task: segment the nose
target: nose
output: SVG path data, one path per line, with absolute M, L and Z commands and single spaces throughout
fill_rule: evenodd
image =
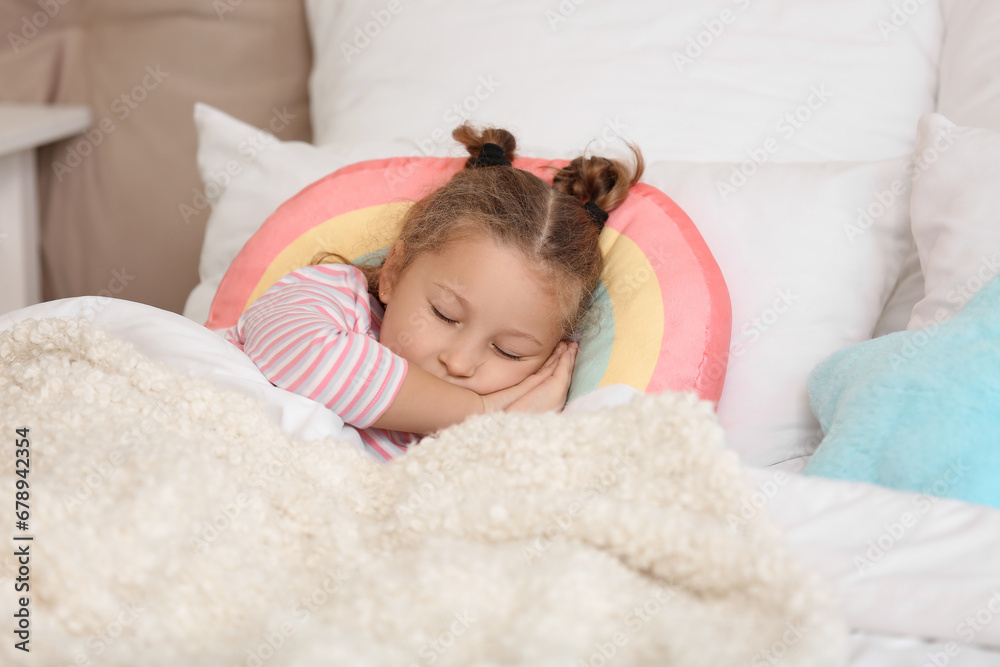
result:
M 439 359 L 449 376 L 460 378 L 471 378 L 481 363 L 481 357 L 476 351 L 474 346 L 465 341 L 455 341 L 439 353 Z

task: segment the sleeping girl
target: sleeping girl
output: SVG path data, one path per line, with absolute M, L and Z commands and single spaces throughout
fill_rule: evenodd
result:
M 488 128 L 480 132 L 465 124 L 452 133 L 471 153 L 466 165 L 442 187 L 414 204 L 406 213 L 399 238 L 392 243 L 383 264 L 354 266 L 338 255 L 318 255 L 313 264 L 287 274 L 255 301 L 224 336 L 243 350 L 274 385 L 321 402 L 357 429 L 368 451 L 386 461 L 401 454 L 421 437 L 480 413 L 499 410 L 537 412 L 560 410 L 565 403 L 579 344 L 570 340 L 586 313 L 603 267 L 598 238 L 609 211 L 620 205 L 643 172 L 643 160 L 635 148 L 636 166 L 600 157 L 578 157 L 555 174 L 552 186 L 531 173 L 511 167 L 517 142 L 507 130 Z

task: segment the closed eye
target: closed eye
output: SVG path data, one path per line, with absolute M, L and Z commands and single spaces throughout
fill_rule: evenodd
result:
M 458 321 L 449 318 L 440 312 L 437 308 L 432 305 L 431 308 L 433 312 L 438 318 L 447 323 L 452 324 L 457 324 Z
M 493 348 L 498 354 L 504 358 L 517 361 L 522 359 L 522 357 L 505 351 L 494 344 Z M 450 318 L 446 316 L 431 304 L 431 308 L 435 316 L 441 320 L 449 324 L 458 324 L 458 321 Z
M 505 358 L 512 360 L 520 360 L 523 358 L 517 355 L 512 354 L 505 351 L 495 345 L 493 347 L 496 351 L 498 353 Z

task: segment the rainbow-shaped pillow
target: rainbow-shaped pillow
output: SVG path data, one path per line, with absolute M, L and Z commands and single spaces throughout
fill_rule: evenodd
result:
M 589 323 L 585 326 L 569 396 L 571 400 L 605 385 L 623 383 L 647 393 L 667 390 L 696 392 L 701 398 L 717 402 L 724 382 L 731 331 L 731 307 L 726 283 L 711 253 L 691 220 L 669 197 L 651 186 L 640 183 L 633 187 L 626 201 L 611 213 L 599 241 L 606 261 Z M 352 261 L 384 254 L 397 234 L 403 215 L 412 203 L 439 187 L 464 166 L 465 158 L 394 158 L 357 163 L 339 170 L 310 185 L 279 207 L 244 246 L 223 278 L 211 306 L 207 328 L 218 330 L 234 325 L 243 311 L 282 276 L 306 265 L 321 251 L 338 252 Z M 519 157 L 513 164 L 551 183 L 556 168 L 567 162 Z

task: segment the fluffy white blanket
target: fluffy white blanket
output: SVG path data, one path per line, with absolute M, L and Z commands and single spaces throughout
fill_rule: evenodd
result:
M 30 543 L 29 593 L 14 593 L 20 565 L 11 548 L 3 549 L 0 610 L 9 625 L 23 595 L 30 598 L 30 655 L 13 647 L 20 640 L 7 630 L 0 651 L 2 664 L 65 665 L 593 665 L 843 665 L 845 631 L 826 586 L 789 557 L 778 534 L 747 500 L 753 489 L 733 453 L 726 450 L 711 405 L 685 393 L 642 397 L 625 406 L 583 414 L 499 415 L 476 417 L 426 440 L 404 457 L 384 466 L 338 440 L 294 440 L 280 431 L 253 400 L 145 358 L 127 343 L 80 319 L 25 320 L 0 336 L 1 486 L 10 534 L 35 537 Z M 15 441 L 17 428 L 30 429 L 29 530 L 14 529 Z

